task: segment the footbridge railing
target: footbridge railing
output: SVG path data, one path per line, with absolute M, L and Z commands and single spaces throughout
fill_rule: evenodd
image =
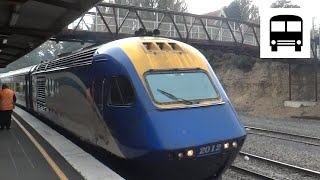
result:
M 244 45 L 256 47 L 259 47 L 260 37 L 260 28 L 259 24 L 233 19 L 222 17 L 218 17 L 202 15 L 196 15 L 189 13 L 178 12 L 174 11 L 122 5 L 110 3 L 100 3 L 76 21 L 71 24 L 59 34 L 53 37 L 52 40 L 58 41 L 63 40 L 88 42 L 92 41 L 95 42 L 112 40 L 130 36 L 134 36 L 136 30 L 143 28 L 146 31 L 152 31 L 157 29 L 161 32 L 159 36 L 177 39 L 186 42 L 202 44 L 221 44 Z

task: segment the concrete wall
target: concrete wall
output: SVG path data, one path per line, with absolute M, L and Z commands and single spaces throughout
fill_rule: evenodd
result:
M 293 65 L 291 66 L 292 74 L 292 87 L 292 100 L 305 101 L 315 101 L 316 92 L 315 91 L 315 84 L 317 79 L 319 84 L 319 76 L 320 78 L 319 68 L 316 70 L 316 66 L 314 65 Z M 316 79 L 316 72 L 318 70 L 317 77 Z M 318 95 L 320 93 L 319 89 L 318 91 Z

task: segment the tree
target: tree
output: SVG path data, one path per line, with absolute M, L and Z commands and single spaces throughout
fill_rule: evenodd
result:
M 236 2 L 238 1 L 234 1 L 230 3 L 228 7 L 224 7 L 224 11 L 226 15 L 228 18 L 241 19 L 240 3 Z
M 165 9 L 175 11 L 183 12 L 187 12 L 187 5 L 184 0 L 155 0 L 156 2 L 156 7 L 154 8 L 159 9 Z
M 299 8 L 301 7 L 297 5 L 293 5 L 291 2 L 291 0 L 277 0 L 276 2 L 272 3 L 271 8 Z
M 117 4 L 134 5 L 132 6 L 146 7 L 158 9 L 163 9 L 176 11 L 183 12 L 187 12 L 187 5 L 185 2 L 185 0 L 115 0 L 116 5 Z
M 258 8 L 254 5 L 252 5 L 252 0 L 235 0 L 229 4 L 229 6 L 224 8 L 224 10 L 228 18 L 241 19 L 239 20 L 250 21 L 257 21 L 259 18 L 259 13 Z

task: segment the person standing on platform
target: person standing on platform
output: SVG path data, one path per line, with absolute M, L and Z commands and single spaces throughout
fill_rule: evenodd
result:
M 0 129 L 4 129 L 4 125 L 7 129 L 10 129 L 11 123 L 11 117 L 12 111 L 14 108 L 16 100 L 16 97 L 14 91 L 13 91 L 5 84 L 2 85 L 2 89 L 0 92 Z

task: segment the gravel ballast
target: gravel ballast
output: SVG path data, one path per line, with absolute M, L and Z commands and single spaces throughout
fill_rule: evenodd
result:
M 310 145 L 286 140 L 252 134 L 248 134 L 246 141 L 242 149 L 243 152 L 249 153 L 286 163 L 298 166 L 316 171 L 320 171 L 320 147 Z M 320 137 L 320 120 L 309 120 L 288 118 L 284 119 L 253 117 L 243 115 L 239 115 L 245 125 L 277 131 L 297 134 L 309 136 Z M 290 169 L 283 169 L 271 164 L 251 159 L 248 161 L 244 160 L 243 156 L 238 156 L 233 164 L 235 165 L 266 174 L 270 177 L 277 179 L 318 179 L 320 178 L 311 177 L 305 174 L 294 171 Z M 239 173 L 228 170 L 223 177 L 223 179 L 246 179 L 249 178 Z

